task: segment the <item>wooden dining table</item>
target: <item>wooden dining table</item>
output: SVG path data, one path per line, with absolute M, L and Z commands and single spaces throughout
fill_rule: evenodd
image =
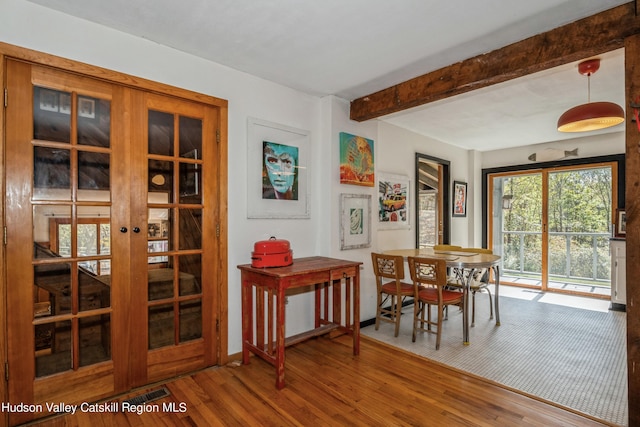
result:
M 422 248 L 418 249 L 405 249 L 387 250 L 382 253 L 392 255 L 399 255 L 406 259 L 411 256 L 444 259 L 448 268 L 455 268 L 464 273 L 463 288 L 464 297 L 463 324 L 463 341 L 464 345 L 469 345 L 469 296 L 471 284 L 475 272 L 480 269 L 486 268 L 494 271 L 495 289 L 494 293 L 495 303 L 494 302 L 495 310 L 496 326 L 500 326 L 499 297 L 499 264 L 501 257 L 493 254 L 488 254 L 472 252 L 466 252 L 451 250 L 435 250 L 432 248 Z

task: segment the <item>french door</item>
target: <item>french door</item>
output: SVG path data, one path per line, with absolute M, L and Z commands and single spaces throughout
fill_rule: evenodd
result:
M 162 95 L 158 95 L 23 62 L 8 60 L 6 73 L 8 94 L 5 170 L 8 385 L 9 402 L 41 405 L 36 412 L 10 414 L 11 425 L 47 414 L 47 402 L 87 402 L 217 363 L 215 268 L 216 251 L 215 238 L 217 183 L 215 178 L 217 113 L 214 107 Z
M 496 174 L 490 175 L 491 210 L 490 215 L 491 244 L 495 252 L 502 256 L 502 270 L 501 281 L 553 291 L 608 297 L 610 284 L 609 240 L 617 203 L 617 163 L 601 163 L 589 165 L 563 167 Z

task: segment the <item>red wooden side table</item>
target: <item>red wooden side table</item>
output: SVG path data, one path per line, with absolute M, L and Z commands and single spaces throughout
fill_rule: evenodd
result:
M 237 266 L 241 270 L 242 292 L 242 356 L 243 364 L 249 364 L 250 351 L 276 367 L 276 388 L 282 389 L 284 385 L 285 347 L 336 330 L 349 334 L 353 337 L 353 354 L 358 356 L 360 343 L 359 267 L 363 263 L 324 257 L 296 258 L 291 266 L 271 268 L 254 268 L 250 264 Z M 285 315 L 286 291 L 290 289 L 307 287 L 315 293 L 315 329 L 285 339 Z

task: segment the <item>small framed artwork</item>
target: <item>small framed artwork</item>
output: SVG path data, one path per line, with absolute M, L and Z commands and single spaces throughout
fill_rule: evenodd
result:
M 411 202 L 410 197 L 410 177 L 382 172 L 378 174 L 378 225 L 380 229 L 389 229 L 410 228 L 410 214 L 409 216 Z
M 161 230 L 161 221 L 153 222 L 150 221 L 148 224 L 148 238 L 157 239 L 162 237 Z
M 60 93 L 59 100 L 59 111 L 60 113 L 69 115 L 71 112 L 71 95 L 68 93 L 63 93 Z
M 39 106 L 40 110 L 54 112 L 59 112 L 58 96 L 58 92 L 53 90 L 43 89 L 41 87 L 39 95 Z
M 615 236 L 618 237 L 625 237 L 626 235 L 626 210 L 622 209 L 618 209 L 617 211 L 616 218 L 616 227 Z
M 247 157 L 248 161 L 247 218 L 295 218 L 306 219 L 310 217 L 309 211 L 307 189 L 307 179 L 309 172 L 307 160 L 310 156 L 309 137 L 309 131 L 294 128 L 249 117 L 248 124 L 248 136 Z
M 453 186 L 453 210 L 452 217 L 466 217 L 467 197 L 467 183 L 458 181 L 454 181 Z
M 371 239 L 371 228 L 370 224 L 371 212 L 371 196 L 359 194 L 341 194 L 340 205 L 340 249 L 345 250 L 370 247 Z
M 89 98 L 83 97 L 78 97 L 78 116 L 81 117 L 93 119 L 95 118 L 95 100 Z
M 340 183 L 373 187 L 375 185 L 374 162 L 374 144 L 373 140 L 342 132 L 340 134 Z

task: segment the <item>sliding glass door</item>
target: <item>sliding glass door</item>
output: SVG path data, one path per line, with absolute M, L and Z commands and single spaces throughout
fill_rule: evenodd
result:
M 502 282 L 554 291 L 602 296 L 610 296 L 610 280 L 609 239 L 617 201 L 615 195 L 617 172 L 615 162 L 585 166 L 542 169 L 531 171 L 490 175 L 490 236 L 493 249 L 502 256 Z

